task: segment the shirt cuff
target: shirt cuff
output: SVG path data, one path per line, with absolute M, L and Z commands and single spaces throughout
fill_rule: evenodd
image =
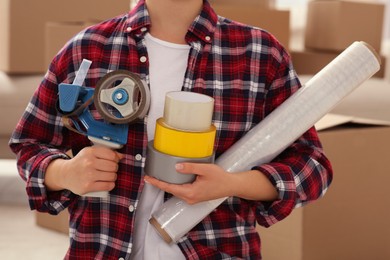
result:
M 27 182 L 26 190 L 29 197 L 29 202 L 31 210 L 36 210 L 42 212 L 47 212 L 53 215 L 57 215 L 68 206 L 72 202 L 74 198 L 79 197 L 68 190 L 54 191 L 48 191 L 44 183 L 45 173 L 49 165 L 53 160 L 62 158 L 63 159 L 69 159 L 68 155 L 61 153 L 51 153 L 44 157 L 39 161 L 33 163 L 36 164 L 32 167 L 32 171 Z
M 277 200 L 269 202 L 259 201 L 260 202 L 255 202 L 256 206 L 256 215 L 257 221 L 261 226 L 268 227 L 282 220 L 288 216 L 292 211 L 295 207 L 296 203 L 296 190 L 297 188 L 295 183 L 294 178 L 289 167 L 283 164 L 279 163 L 274 163 L 270 164 L 264 164 L 258 167 L 254 167 L 253 169 L 262 172 L 271 182 L 277 189 L 279 195 Z

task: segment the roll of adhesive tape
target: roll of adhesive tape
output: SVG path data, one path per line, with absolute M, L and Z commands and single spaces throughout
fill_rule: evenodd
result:
M 178 184 L 190 183 L 194 181 L 197 175 L 191 174 L 183 174 L 176 172 L 175 167 L 176 163 L 183 162 L 206 163 L 214 163 L 214 155 L 206 157 L 200 158 L 190 158 L 171 156 L 160 152 L 156 150 L 153 146 L 153 141 L 148 142 L 147 159 L 145 165 L 145 173 L 150 176 L 169 183 Z
M 171 92 L 168 92 L 165 99 L 163 119 L 165 123 L 172 128 L 185 131 L 200 132 L 209 130 L 212 120 L 214 104 L 214 99 L 206 95 L 192 92 L 175 91 Z
M 216 132 L 215 126 L 209 124 L 207 131 L 201 132 L 187 132 L 174 129 L 167 126 L 164 122 L 163 118 L 159 118 L 156 123 L 156 127 L 154 143 L 154 148 L 160 152 L 170 155 L 174 156 L 190 158 L 201 158 L 210 156 L 213 154 L 213 150 Z

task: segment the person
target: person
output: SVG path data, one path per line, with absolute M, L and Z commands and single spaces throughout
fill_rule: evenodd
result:
M 244 172 L 228 173 L 216 164 L 179 163 L 176 168 L 178 172 L 198 174 L 193 184 L 175 185 L 162 182 L 144 175 L 147 143 L 154 135 L 153 123 L 161 116 L 165 92 L 173 90 L 191 91 L 212 96 L 215 100 L 213 123 L 217 129 L 215 148 L 216 158 L 220 155 L 301 87 L 288 53 L 272 34 L 264 30 L 235 22 L 217 15 L 207 0 L 141 0 L 131 11 L 88 28 L 78 34 L 56 55 L 9 141 L 12 151 L 17 154 L 18 169 L 26 184 L 31 209 L 56 215 L 66 208 L 70 214 L 70 245 L 65 257 L 69 259 L 261 259 L 261 245 L 259 235 L 255 228 L 256 223 L 267 227 L 287 217 L 295 207 L 304 205 L 323 196 L 332 180 L 332 169 L 314 127 L 310 129 L 270 163 L 257 166 Z M 56 107 L 58 84 L 72 82 L 83 59 L 91 60 L 92 64 L 84 86 L 95 87 L 98 80 L 111 71 L 121 69 L 136 73 L 146 81 L 151 91 L 151 106 L 146 118 L 129 125 L 127 145 L 118 150 L 92 145 L 86 136 L 77 134 L 64 127 Z M 187 234 L 176 244 L 166 244 L 148 224 L 151 213 L 172 195 L 191 203 L 225 197 L 230 197 Z M 109 197 L 105 199 L 80 196 L 93 191 L 109 191 Z

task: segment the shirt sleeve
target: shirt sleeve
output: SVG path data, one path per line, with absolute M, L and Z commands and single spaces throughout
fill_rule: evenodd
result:
M 57 111 L 56 106 L 58 89 L 57 86 L 57 78 L 55 72 L 55 64 L 53 63 L 35 92 L 11 136 L 9 144 L 11 149 L 17 156 L 17 162 L 19 174 L 26 182 L 26 189 L 28 196 L 31 209 L 52 214 L 57 214 L 64 209 L 78 196 L 67 190 L 56 192 L 51 192 L 46 189 L 44 182 L 45 173 L 50 162 L 58 158 L 69 159 L 66 152 L 72 145 L 66 142 L 69 131 L 63 127 L 60 116 Z
M 331 183 L 333 174 L 331 165 L 324 153 L 317 133 L 314 127 L 312 127 L 282 153 L 269 163 L 264 164 L 253 168 L 263 173 L 277 189 L 279 195 L 277 200 L 272 202 L 255 202 L 257 221 L 260 225 L 267 227 L 283 219 L 289 215 L 295 207 L 300 207 L 323 196 Z M 293 68 L 292 62 L 287 52 L 282 51 L 281 61 L 272 77 L 267 102 L 265 108 L 266 114 L 270 113 L 296 91 L 301 87 L 299 81 Z

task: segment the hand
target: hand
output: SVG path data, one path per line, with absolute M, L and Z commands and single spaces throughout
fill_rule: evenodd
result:
M 124 155 L 103 146 L 91 146 L 83 149 L 73 158 L 69 160 L 63 160 L 59 159 L 54 161 L 49 165 L 45 178 L 45 183 L 48 188 L 52 190 L 56 190 L 67 189 L 78 195 L 82 195 L 90 192 L 99 191 L 111 191 L 115 186 L 115 182 L 117 178 L 118 164 Z
M 234 195 L 234 187 L 235 185 L 233 181 L 234 176 L 226 171 L 218 165 L 214 164 L 183 163 L 176 164 L 176 171 L 183 174 L 197 174 L 196 180 L 193 183 L 177 185 L 164 182 L 149 176 L 145 176 L 145 181 L 183 200 L 189 204 L 194 204 L 203 201 L 226 197 Z
M 197 174 L 196 180 L 193 183 L 180 185 L 167 183 L 148 176 L 144 177 L 145 181 L 183 200 L 189 204 L 193 204 L 204 201 L 227 197 L 234 196 L 249 200 L 260 201 L 273 201 L 279 198 L 278 190 L 264 174 L 257 170 L 251 170 L 242 172 L 232 173 L 227 172 L 221 167 L 215 164 L 180 163 L 176 165 L 176 171 L 185 174 Z

